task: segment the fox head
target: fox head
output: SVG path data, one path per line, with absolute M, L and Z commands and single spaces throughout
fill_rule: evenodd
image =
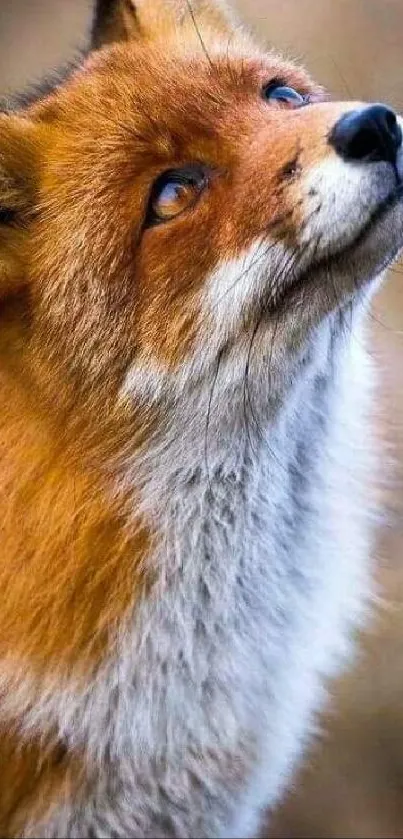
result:
M 98 0 L 93 27 L 93 50 L 64 83 L 28 106 L 3 112 L 0 118 L 0 308 L 5 322 L 19 323 L 19 342 L 14 343 L 12 364 L 24 373 L 37 403 L 66 422 L 84 411 L 86 428 L 99 426 L 107 413 L 115 440 L 122 425 L 135 422 L 141 410 L 178 403 L 178 394 L 212 383 L 220 360 L 234 389 L 244 380 L 253 335 L 255 363 L 281 384 L 291 372 L 291 361 L 321 320 L 349 306 L 403 245 L 402 133 L 398 117 L 386 106 L 330 102 L 305 71 L 260 48 L 239 27 L 225 7 L 211 0 Z

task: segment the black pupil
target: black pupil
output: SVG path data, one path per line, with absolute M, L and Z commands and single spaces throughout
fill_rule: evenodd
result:
M 304 97 L 294 89 L 285 85 L 271 84 L 264 89 L 264 95 L 267 100 L 275 100 L 296 105 L 300 105 L 304 104 Z

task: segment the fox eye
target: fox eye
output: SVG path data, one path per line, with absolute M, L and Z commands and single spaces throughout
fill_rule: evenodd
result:
M 192 207 L 197 201 L 207 184 L 207 176 L 205 170 L 200 166 L 190 166 L 182 169 L 168 171 L 158 177 L 152 188 L 146 220 L 146 226 L 152 226 L 161 223 L 170 221 Z
M 293 107 L 300 107 L 307 103 L 308 97 L 304 96 L 294 89 L 281 83 L 276 81 L 273 81 L 263 87 L 262 94 L 264 99 L 270 101 L 276 101 L 280 103 L 289 105 Z

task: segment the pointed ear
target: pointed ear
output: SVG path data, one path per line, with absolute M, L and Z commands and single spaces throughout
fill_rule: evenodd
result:
M 25 281 L 24 257 L 25 243 L 34 204 L 36 189 L 36 145 L 33 136 L 33 124 L 27 119 L 11 115 L 2 114 L 0 118 L 0 301 L 7 295 L 16 291 Z
M 138 22 L 134 0 L 96 0 L 91 37 L 91 45 L 93 49 L 98 49 L 105 45 L 117 42 L 132 40 L 138 32 Z
M 136 37 L 152 38 L 161 34 L 165 35 L 169 27 L 190 25 L 194 27 L 199 25 L 220 34 L 228 35 L 233 31 L 235 23 L 232 13 L 224 0 L 97 0 L 92 31 L 92 47 L 96 49 L 111 43 L 131 40 Z

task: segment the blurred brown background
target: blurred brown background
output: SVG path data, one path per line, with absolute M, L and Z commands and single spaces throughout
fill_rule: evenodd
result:
M 308 756 L 305 767 L 295 780 L 295 789 L 276 816 L 271 837 L 403 837 L 403 400 L 403 267 L 391 271 L 389 282 L 376 301 L 371 326 L 373 333 L 372 352 L 379 365 L 380 381 L 377 420 L 389 447 L 384 459 L 388 487 L 383 488 L 389 518 L 379 532 L 377 556 L 378 577 L 383 589 L 383 609 L 374 619 L 372 630 L 363 641 L 361 657 L 352 672 L 332 690 L 335 697 L 329 717 L 324 722 L 325 735 Z M 384 100 L 403 112 L 403 0 L 237 0 L 244 16 L 269 43 L 305 63 L 315 76 L 340 98 Z M 84 46 L 90 18 L 91 0 L 0 0 L 0 93 L 11 92 L 39 78 L 71 57 L 79 46 Z

